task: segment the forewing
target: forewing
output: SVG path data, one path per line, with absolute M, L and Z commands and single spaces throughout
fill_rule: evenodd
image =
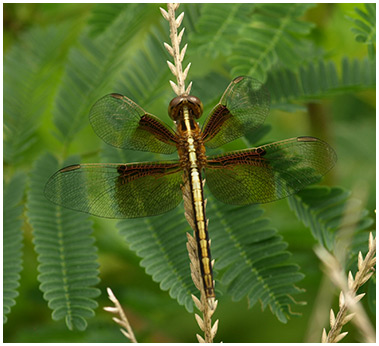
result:
M 51 201 L 64 207 L 102 217 L 111 218 L 133 218 L 156 215 L 166 212 L 176 207 L 182 199 L 181 185 L 182 181 L 182 173 L 179 162 L 173 161 L 162 162 L 127 164 L 81 164 L 66 167 L 58 171 L 50 178 L 45 187 L 45 196 Z
M 337 159 L 334 150 L 326 143 L 316 138 L 310 137 L 298 137 L 258 147 L 258 148 L 242 150 L 208 158 L 208 162 L 205 170 L 206 182 L 210 190 L 216 198 L 225 203 L 242 205 L 271 202 L 291 195 L 311 184 L 318 182 L 334 165 Z
M 270 96 L 266 88 L 258 81 L 249 77 L 236 77 L 230 84 L 224 93 L 220 101 L 212 111 L 206 120 L 202 129 L 204 143 L 209 148 L 215 148 L 240 137 L 256 129 L 263 124 L 269 112 L 270 102 Z
M 89 119 L 92 126 L 96 134 L 107 143 L 111 145 L 119 148 L 169 154 L 175 152 L 177 138 L 174 132 L 164 123 L 156 117 L 145 112 L 141 107 L 125 96 L 118 94 L 109 94 L 98 100 L 90 110 Z

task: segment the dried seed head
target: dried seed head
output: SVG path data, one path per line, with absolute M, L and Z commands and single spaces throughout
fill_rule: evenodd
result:
M 178 35 L 178 41 L 180 45 L 185 29 L 184 26 Z
M 374 272 L 370 272 L 367 274 L 361 279 L 359 285 L 360 283 L 360 287 L 361 286 L 366 282 L 369 280 L 373 273 Z
M 330 324 L 331 328 L 333 328 L 335 324 L 335 315 L 333 311 L 333 309 L 331 309 L 330 312 Z
M 162 15 L 167 21 L 169 20 L 169 16 L 167 12 L 167 11 L 160 7 L 159 8 Z
M 185 92 L 188 96 L 189 95 L 191 91 L 192 83 L 192 81 L 191 81 L 188 86 Z
M 195 318 L 201 330 L 204 331 L 204 323 L 203 321 L 199 315 L 195 313 Z
M 120 328 L 121 333 L 126 337 L 126 338 L 131 339 L 131 338 L 130 334 L 125 331 L 124 329 Z
M 348 323 L 355 315 L 357 313 L 352 313 L 348 315 L 343 319 L 342 324 L 344 325 Z
M 341 290 L 339 298 L 339 308 L 341 309 L 343 306 L 345 302 L 345 298 L 343 293 Z
M 187 46 L 187 44 L 180 51 L 180 44 L 182 40 L 184 32 L 184 27 L 178 34 L 178 29 L 181 24 L 184 17 L 184 11 L 175 19 L 175 10 L 179 7 L 175 5 L 168 4 L 168 12 L 161 8 L 160 9 L 162 15 L 169 23 L 170 28 L 170 32 L 171 46 L 166 43 L 164 45 L 167 50 L 174 60 L 175 70 L 170 65 L 170 69 L 174 76 L 176 77 L 177 83 L 170 82 L 171 87 L 177 95 L 181 95 L 185 93 L 190 91 L 190 87 L 186 89 L 185 86 L 185 80 L 188 73 L 188 69 L 183 74 L 182 67 L 182 61 L 183 61 Z
M 327 335 L 326 330 L 327 329 L 323 328 L 321 341 L 322 343 L 326 343 L 327 341 Z
M 200 309 L 202 309 L 202 305 L 200 301 L 196 296 L 192 294 L 191 296 L 196 306 L 199 311 L 203 311 Z
M 349 332 L 344 332 L 335 337 L 336 338 L 332 341 L 335 343 L 336 343 L 343 339 L 348 333 Z
M 199 343 L 205 343 L 205 340 L 198 334 L 196 334 L 196 336 L 198 340 Z
M 363 257 L 361 251 L 359 251 L 358 256 L 358 270 L 361 270 L 363 262 Z
M 119 312 L 118 311 L 118 308 L 116 307 L 104 307 L 103 309 L 108 312 L 115 313 Z
M 184 12 L 183 12 L 177 17 L 176 21 L 176 25 L 178 28 L 181 24 L 184 17 Z
M 369 250 L 373 249 L 373 247 L 375 247 L 376 238 L 374 239 L 372 234 L 370 231 L 369 236 Z
M 189 63 L 185 69 L 183 73 L 183 79 L 186 79 L 189 69 L 191 65 L 191 63 Z
M 211 330 L 212 339 L 213 339 L 217 332 L 218 328 L 219 320 L 216 320 L 216 321 L 212 327 Z
M 365 293 L 361 293 L 363 294 L 360 294 L 354 297 L 353 299 L 353 303 L 356 303 L 360 301 L 365 295 Z
M 180 93 L 180 91 L 178 87 L 174 82 L 170 80 L 171 81 L 169 81 L 172 88 L 177 95 L 181 94 Z
M 349 271 L 348 276 L 348 288 L 351 290 L 354 284 L 354 278 L 351 272 L 352 271 Z
M 216 299 L 212 297 L 207 299 L 208 305 L 211 311 L 214 311 L 216 306 L 215 300 Z
M 175 74 L 176 73 L 176 69 L 174 65 L 169 61 L 167 61 L 168 66 L 173 74 Z
M 175 55 L 174 54 L 173 49 L 170 45 L 165 42 L 164 41 L 164 46 L 171 56 Z
M 182 62 L 184 58 L 184 56 L 188 46 L 188 44 L 185 44 L 185 45 L 181 51 L 180 56 L 180 62 Z

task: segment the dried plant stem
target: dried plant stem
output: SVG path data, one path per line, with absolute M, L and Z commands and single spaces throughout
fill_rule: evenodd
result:
M 337 342 L 343 339 L 347 334 L 347 332 L 341 332 L 343 326 L 349 322 L 354 316 L 354 321 L 358 326 L 366 342 L 375 342 L 375 333 L 362 307 L 358 302 L 363 298 L 364 294 L 355 295 L 359 288 L 372 276 L 374 267 L 376 263 L 376 240 L 370 232 L 369 239 L 369 250 L 364 260 L 361 252 L 359 252 L 358 259 L 358 271 L 354 278 L 351 272 L 349 272 L 347 279 L 337 259 L 322 247 L 316 248 L 316 253 L 326 266 L 327 272 L 332 281 L 341 289 L 339 300 L 339 310 L 336 316 L 331 308 L 330 315 L 330 323 L 331 329 L 328 334 L 324 328 L 322 335 L 322 342 L 325 343 Z M 348 310 L 352 313 L 347 314 Z
M 175 19 L 175 12 L 178 8 L 180 4 L 170 3 L 166 4 L 168 8 L 168 12 L 161 8 L 160 9 L 163 17 L 169 22 L 170 30 L 170 37 L 172 46 L 166 43 L 163 44 L 169 53 L 174 59 L 174 64 L 169 61 L 167 63 L 171 71 L 177 80 L 176 84 L 172 81 L 170 81 L 171 86 L 177 95 L 187 94 L 188 95 L 190 91 L 192 83 L 191 82 L 188 86 L 186 90 L 185 86 L 185 82 L 191 63 L 188 64 L 183 72 L 182 66 L 182 62 L 187 48 L 187 44 L 180 51 L 180 43 L 182 39 L 183 35 L 185 29 L 183 28 L 178 35 L 178 29 L 180 26 L 184 16 L 184 11 Z
M 196 336 L 200 343 L 206 342 L 211 344 L 217 332 L 218 326 L 218 319 L 212 326 L 212 322 L 211 318 L 214 313 L 217 306 L 217 302 L 213 297 L 210 302 L 206 297 L 205 292 L 201 275 L 197 252 L 198 250 L 196 241 L 193 236 L 187 233 L 188 242 L 187 243 L 187 247 L 190 254 L 191 262 L 191 274 L 194 278 L 193 279 L 197 288 L 199 289 L 200 293 L 200 301 L 196 296 L 192 295 L 192 298 L 198 310 L 202 312 L 203 317 L 201 318 L 197 313 L 195 316 L 197 322 L 200 328 L 204 333 L 204 338 L 198 334 Z
M 192 296 L 194 302 L 197 308 L 202 312 L 203 318 L 196 314 L 195 315 L 196 320 L 200 328 L 204 333 L 204 338 L 197 334 L 198 342 L 212 342 L 217 331 L 218 321 L 212 326 L 211 318 L 217 306 L 217 301 L 213 298 L 207 299 L 206 296 L 200 266 L 197 241 L 191 235 L 187 234 L 188 240 L 187 247 L 191 263 L 190 265 L 192 278 L 195 285 L 200 291 L 200 301 L 197 297 Z M 191 64 L 189 63 L 183 72 L 182 63 L 187 48 L 187 44 L 180 51 L 180 45 L 184 31 L 184 27 L 178 35 L 178 29 L 182 21 L 184 16 L 183 12 L 175 19 L 175 12 L 178 8 L 180 4 L 167 4 L 168 12 L 161 8 L 160 9 L 163 17 L 169 22 L 171 45 L 164 43 L 165 47 L 174 60 L 174 64 L 169 61 L 167 61 L 169 67 L 171 71 L 176 78 L 177 84 L 171 81 L 169 81 L 174 91 L 177 95 L 189 94 L 192 83 L 188 85 L 187 90 L 185 87 L 185 81 Z M 196 235 L 195 217 L 193 209 L 193 203 L 188 173 L 184 173 L 182 190 L 183 194 L 185 213 L 186 218 Z
M 217 301 L 213 298 L 207 299 L 205 291 L 200 267 L 197 242 L 194 236 L 187 233 L 187 249 L 189 254 L 192 279 L 196 287 L 200 292 L 200 301 L 196 296 L 192 295 L 192 298 L 198 310 L 202 312 L 203 318 L 196 314 L 195 315 L 196 320 L 200 328 L 204 333 L 204 338 L 198 334 L 196 335 L 199 342 L 204 342 L 211 343 L 216 335 L 218 326 L 218 320 L 212 325 L 211 319 L 217 306 Z M 188 222 L 195 232 L 194 216 L 193 213 L 191 191 L 188 180 L 185 176 L 184 180 L 184 184 L 182 188 L 183 192 L 185 215 Z
M 126 337 L 133 343 L 137 343 L 137 341 L 134 335 L 133 331 L 131 327 L 124 311 L 121 305 L 115 296 L 110 288 L 107 288 L 108 295 L 110 300 L 114 303 L 115 307 L 104 307 L 104 310 L 115 314 L 118 314 L 120 318 L 114 317 L 113 316 L 113 320 L 121 326 L 120 330 L 124 335 Z
M 338 262 L 340 269 L 344 267 L 346 262 L 353 238 L 361 218 L 361 214 L 358 210 L 362 210 L 362 203 L 356 201 L 363 201 L 367 199 L 367 189 L 363 186 L 358 186 L 353 188 L 353 195 L 359 198 L 357 200 L 352 198 L 347 201 L 344 213 L 343 218 L 340 222 L 340 226 L 336 233 L 336 241 L 333 252 L 334 256 Z M 314 306 L 308 329 L 306 342 L 312 342 L 319 339 L 319 332 L 327 322 L 329 309 L 332 303 L 334 284 L 326 272 L 320 286 Z M 354 306 L 361 309 L 363 314 L 366 314 L 359 303 Z M 355 318 L 351 321 L 354 323 L 361 320 L 360 318 Z M 346 282 L 345 274 L 342 276 Z M 356 210 L 352 214 L 350 210 Z

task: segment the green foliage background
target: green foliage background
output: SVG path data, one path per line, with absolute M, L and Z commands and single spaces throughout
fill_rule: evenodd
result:
M 108 148 L 93 132 L 88 121 L 88 109 L 100 97 L 113 91 L 126 95 L 168 123 L 167 106 L 173 95 L 168 80 L 172 78 L 165 62 L 169 57 L 162 47 L 164 41 L 168 42 L 167 25 L 162 19 L 156 4 L 4 4 L 4 321 L 4 342 L 125 342 L 118 329 L 101 307 L 109 305 L 104 288 L 111 287 L 124 306 L 139 342 L 194 342 L 198 329 L 193 316 L 182 305 L 191 310 L 191 302 L 181 294 L 192 290 L 189 276 L 181 275 L 189 265 L 185 259 L 185 231 L 173 240 L 168 235 L 170 229 L 189 229 L 180 209 L 161 217 L 129 221 L 105 220 L 59 210 L 59 216 L 51 218 L 57 211 L 45 201 L 41 191 L 50 172 L 63 167 L 65 159 L 86 162 L 129 162 L 157 159 L 132 152 L 121 152 Z M 216 342 L 287 342 L 320 341 L 321 328 L 315 336 L 311 332 L 318 288 L 327 284 L 312 248 L 318 242 L 333 250 L 335 232 L 343 226 L 343 214 L 349 200 L 349 214 L 358 218 L 352 253 L 365 248 L 368 230 L 372 230 L 375 205 L 375 23 L 375 6 L 367 7 L 363 4 L 329 4 L 307 5 L 275 4 L 187 4 L 179 8 L 186 13 L 183 24 L 186 28 L 183 40 L 189 44 L 185 61 L 193 63 L 188 78 L 194 82 L 192 93 L 203 100 L 206 114 L 217 101 L 230 80 L 238 75 L 246 74 L 266 82 L 272 96 L 272 110 L 265 125 L 255 137 L 243 139 L 225 145 L 223 149 L 231 150 L 302 135 L 313 135 L 326 140 L 337 152 L 338 164 L 322 183 L 334 188 L 312 187 L 288 200 L 237 211 L 217 203 L 210 195 L 208 203 L 213 254 L 215 258 L 220 301 L 215 316 L 221 320 Z M 286 283 L 294 283 L 306 291 L 287 287 L 286 292 L 308 305 L 291 304 L 291 309 L 303 315 L 291 318 L 284 324 L 289 314 L 267 309 L 262 312 L 259 303 L 248 309 L 255 301 L 254 292 L 244 292 L 240 288 L 249 286 L 239 278 L 231 284 L 235 274 L 229 264 L 242 269 L 245 242 L 264 233 L 268 244 L 289 247 L 278 251 L 278 259 L 288 259 Z M 50 254 L 52 234 L 60 234 L 58 219 L 76 233 L 66 253 L 68 266 L 75 266 L 76 274 L 60 275 L 45 266 L 53 263 Z M 65 281 L 76 282 L 77 277 L 85 278 L 71 293 L 75 308 L 67 313 L 60 289 Z M 163 254 L 156 262 L 178 274 L 175 278 L 157 275 L 154 260 L 145 255 L 150 251 Z M 374 281 L 370 280 L 362 289 L 370 294 L 365 304 L 374 321 Z M 151 239 L 149 232 L 166 248 L 144 246 L 139 239 Z M 360 340 L 357 332 L 349 325 L 347 341 L 354 342 Z M 79 267 L 74 252 L 85 254 Z M 330 304 L 335 307 L 337 303 L 330 288 Z M 245 220 L 247 226 L 239 230 L 237 220 Z M 231 262 L 225 251 L 242 261 Z M 354 259 L 350 256 L 346 264 L 353 267 Z M 327 326 L 327 309 L 323 326 Z M 160 231 L 166 223 L 167 232 Z M 261 298 L 263 307 L 269 303 Z

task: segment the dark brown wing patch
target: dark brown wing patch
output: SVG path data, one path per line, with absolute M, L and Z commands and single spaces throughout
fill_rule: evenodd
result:
M 209 120 L 206 124 L 205 128 L 203 129 L 202 136 L 203 140 L 206 142 L 210 140 L 216 136 L 221 129 L 224 123 L 232 116 L 230 112 L 227 107 L 221 104 L 219 104 L 213 109 L 211 118 Z

